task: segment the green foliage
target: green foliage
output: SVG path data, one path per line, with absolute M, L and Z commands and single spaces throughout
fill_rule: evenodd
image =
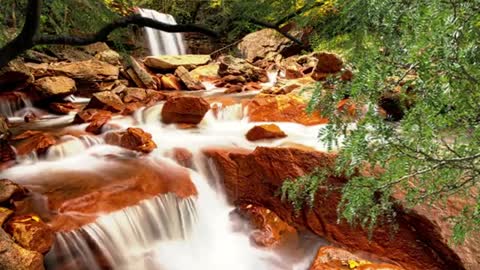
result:
M 450 217 L 454 228 L 453 242 L 460 243 L 471 232 L 480 230 L 480 199 L 477 193 L 480 174 L 480 115 L 478 104 L 480 97 L 480 43 L 480 2 L 476 0 L 456 1 L 441 1 L 347 0 L 337 1 L 340 12 L 334 17 L 326 19 L 319 25 L 315 42 L 318 50 L 334 48 L 348 60 L 355 73 L 354 80 L 348 84 L 339 84 L 332 94 L 318 85 L 309 107 L 320 110 L 333 121 L 318 136 L 333 149 L 338 148 L 339 154 L 335 172 L 351 179 L 342 189 L 342 198 L 339 208 L 340 217 L 371 229 L 380 221 L 379 217 L 394 217 L 394 202 L 391 195 L 395 192 L 403 194 L 399 201 L 410 208 L 420 204 L 433 204 L 442 208 L 450 196 L 463 196 L 470 204 L 460 213 Z M 395 94 L 404 107 L 405 115 L 400 122 L 386 121 L 377 109 L 378 99 L 387 94 Z M 347 95 L 357 104 L 364 104 L 367 112 L 353 125 L 345 120 L 335 109 L 335 104 Z M 286 199 L 293 201 L 306 197 L 304 189 L 307 177 L 302 177 L 301 181 L 286 181 Z M 375 176 L 359 174 L 357 168 L 365 168 L 366 164 L 383 168 L 384 172 Z M 317 181 L 313 173 L 311 181 Z

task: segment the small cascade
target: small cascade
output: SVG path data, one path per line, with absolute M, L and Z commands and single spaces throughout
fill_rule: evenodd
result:
M 23 117 L 26 113 L 31 112 L 34 108 L 31 101 L 25 94 L 21 93 L 11 93 L 3 95 L 0 99 L 0 114 L 9 118 L 19 117 Z
M 61 142 L 54 145 L 49 148 L 46 155 L 46 160 L 52 160 L 61 159 L 66 157 L 72 155 L 80 153 L 93 146 L 103 143 L 103 140 L 99 137 L 91 135 L 82 135 L 77 137 L 70 135 L 66 135 L 61 138 Z
M 186 50 L 182 33 L 169 33 L 164 31 L 154 30 L 156 29 L 145 27 L 145 33 L 150 51 L 150 55 L 156 56 L 159 55 L 179 55 L 186 54 Z M 165 14 L 154 10 L 146 9 L 140 9 L 139 12 L 142 17 L 153 19 L 167 24 L 177 24 L 173 16 L 169 14 Z
M 159 269 L 152 253 L 161 242 L 168 241 L 182 241 L 188 238 L 197 219 L 197 215 L 194 198 L 181 199 L 172 194 L 164 194 L 149 200 L 144 201 L 139 204 L 98 218 L 96 222 L 73 231 L 57 233 L 56 240 L 53 248 L 46 257 L 46 262 L 48 269 L 64 269 L 66 263 L 68 269 L 101 269 L 106 266 L 113 269 L 125 269 L 152 270 Z

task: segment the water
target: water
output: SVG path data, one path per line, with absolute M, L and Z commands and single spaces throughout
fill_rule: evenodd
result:
M 161 55 L 179 55 L 186 54 L 186 49 L 184 43 L 183 35 L 180 33 L 170 33 L 146 27 L 145 29 L 145 33 L 150 51 L 150 55 L 156 56 Z M 139 12 L 142 17 L 150 18 L 164 23 L 171 24 L 177 24 L 173 16 L 169 14 L 165 14 L 154 10 L 146 9 L 140 9 Z

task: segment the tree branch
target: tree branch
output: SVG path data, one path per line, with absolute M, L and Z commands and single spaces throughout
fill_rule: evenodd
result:
M 324 5 L 324 2 L 315 2 L 314 4 L 310 5 L 307 4 L 298 9 L 294 12 L 291 13 L 277 21 L 275 24 L 278 27 L 283 24 L 287 22 L 295 17 L 304 13 L 316 7 L 320 7 L 320 6 Z
M 302 42 L 292 35 L 287 32 L 283 31 L 275 24 L 270 23 L 262 21 L 260 21 L 254 18 L 249 18 L 248 21 L 253 24 L 261 26 L 275 30 L 287 38 L 291 40 L 301 46 L 305 45 L 302 43 L 304 42 Z

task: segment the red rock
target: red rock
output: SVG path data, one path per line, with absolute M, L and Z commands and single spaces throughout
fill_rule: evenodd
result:
M 143 200 L 152 198 L 161 194 L 171 193 L 181 198 L 185 198 L 197 195 L 197 191 L 190 177 L 189 171 L 185 168 L 174 164 L 160 161 L 154 161 L 148 158 L 138 157 L 128 159 L 124 156 L 110 156 L 108 161 L 110 165 L 97 169 L 80 171 L 76 168 L 64 168 L 40 172 L 29 177 L 32 182 L 43 181 L 44 185 L 32 186 L 32 192 L 37 196 L 32 196 L 16 204 L 17 213 L 29 213 L 33 211 L 49 224 L 54 231 L 70 231 L 93 221 L 99 216 L 137 204 Z
M 11 91 L 24 89 L 34 81 L 34 77 L 32 75 L 29 70 L 22 61 L 17 58 L 17 59 L 11 61 L 5 66 L 0 69 L 0 89 L 4 91 Z
M 139 128 L 129 128 L 125 131 L 118 131 L 110 132 L 105 135 L 105 142 L 108 144 L 117 145 L 122 147 L 128 149 L 145 153 L 148 153 L 152 151 L 157 147 L 155 143 L 152 139 L 151 134 L 146 132 Z
M 276 125 L 274 124 L 266 124 L 264 125 L 259 125 L 255 126 L 248 131 L 246 135 L 246 138 L 250 141 L 255 141 L 264 139 L 268 139 L 283 138 L 288 136 Z
M 58 114 L 66 115 L 74 111 L 78 111 L 79 107 L 72 103 L 69 102 L 63 103 L 54 102 L 49 104 L 49 108 L 51 112 Z
M 11 236 L 7 234 L 4 230 L 0 228 L 0 250 L 2 251 L 0 254 L 0 263 L 1 269 L 10 270 L 44 270 L 43 260 L 43 256 L 39 253 L 34 251 L 27 250 L 18 245 L 13 241 Z
M 241 84 L 246 83 L 246 81 L 245 77 L 237 75 L 228 75 L 224 77 L 223 76 L 222 80 L 227 83 L 236 84 L 240 83 Z
M 353 78 L 353 72 L 350 70 L 345 70 L 342 74 L 340 79 L 344 81 L 351 81 Z
M 167 74 L 161 77 L 161 81 L 163 86 L 163 89 L 168 90 L 175 90 L 179 91 L 183 88 L 180 81 L 175 75 L 171 74 Z
M 292 179 L 306 174 L 317 168 L 324 168 L 333 166 L 336 155 L 319 152 L 290 148 L 274 148 L 258 147 L 252 152 L 248 153 L 244 150 L 206 150 L 205 154 L 214 160 L 219 172 L 223 177 L 224 185 L 227 197 L 235 205 L 247 203 L 263 206 L 267 206 L 278 215 L 281 219 L 299 229 L 307 228 L 316 234 L 335 244 L 340 245 L 351 250 L 367 252 L 392 261 L 407 269 L 465 269 L 457 254 L 453 252 L 446 241 L 438 241 L 439 229 L 430 222 L 427 217 L 403 212 L 398 209 L 396 222 L 397 228 L 392 236 L 391 224 L 382 224 L 374 230 L 370 240 L 366 231 L 358 227 L 353 227 L 344 221 L 338 223 L 337 209 L 341 195 L 337 192 L 331 192 L 317 196 L 312 208 L 304 208 L 300 214 L 296 214 L 291 205 L 281 200 L 277 193 L 285 179 Z M 329 184 L 340 188 L 348 180 L 341 177 L 330 176 L 327 180 Z M 318 195 L 326 190 L 320 188 Z
M 90 101 L 85 108 L 88 109 L 100 109 L 109 111 L 114 112 L 121 112 L 125 107 L 124 103 L 116 93 L 110 91 L 106 91 L 104 92 L 100 92 L 93 94 L 93 95 Z
M 103 110 L 91 109 L 86 109 L 76 114 L 73 123 L 91 123 L 87 126 L 86 131 L 95 134 L 100 134 L 101 132 L 102 127 L 111 119 L 112 115 L 112 113 L 108 111 Z
M 390 264 L 382 263 L 374 263 L 364 259 L 351 253 L 346 250 L 340 248 L 329 246 L 324 246 L 319 249 L 315 258 L 309 270 L 348 270 L 352 269 L 363 270 L 400 270 L 405 269 L 398 266 Z
M 27 191 L 26 189 L 15 183 L 9 180 L 5 179 L 0 179 L 0 204 L 6 204 L 10 203 L 11 200 L 16 200 L 21 199 L 26 196 L 25 195 Z
M 41 221 L 39 217 L 34 215 L 24 215 L 22 216 L 16 216 L 8 220 L 5 226 L 5 231 L 11 235 L 12 235 L 16 242 L 26 249 L 36 251 L 43 254 L 47 253 L 50 249 L 53 243 L 54 238 L 53 236 L 53 232 L 48 225 Z
M 226 94 L 241 93 L 243 91 L 243 87 L 240 85 L 229 85 L 231 86 L 227 86 L 227 89 L 223 92 Z
M 315 69 L 316 72 L 327 73 L 335 73 L 340 72 L 343 66 L 343 61 L 337 55 L 330 53 L 321 52 L 319 53 L 314 53 L 312 56 L 318 59 L 317 65 Z
M 28 154 L 32 152 L 36 152 L 37 154 L 41 154 L 45 153 L 48 148 L 56 143 L 56 138 L 50 134 L 39 131 L 26 131 L 13 138 L 14 143 L 13 143 L 18 155 L 24 155 Z
M 162 114 L 162 122 L 167 123 L 165 124 L 175 123 L 196 124 L 200 123 L 204 116 L 208 111 L 210 107 L 209 103 L 201 97 L 191 96 L 174 96 L 169 98 L 168 98 L 162 109 L 161 116 Z
M 176 161 L 179 164 L 184 167 L 189 168 L 193 168 L 193 155 L 188 149 L 176 147 L 177 148 L 173 148 L 173 157 Z
M 14 163 L 16 159 L 16 154 L 13 148 L 8 142 L 8 141 L 4 139 L 0 139 L 0 169 L 8 167 Z
M 272 211 L 263 207 L 250 204 L 242 204 L 237 207 L 239 212 L 249 220 L 251 225 L 257 230 L 251 236 L 257 245 L 265 247 L 273 247 L 284 244 L 288 241 L 297 241 L 297 234 L 296 229 L 286 223 L 282 220 Z
M 248 114 L 250 121 L 255 122 L 293 122 L 305 125 L 315 125 L 328 123 L 328 119 L 324 118 L 317 112 L 315 112 L 310 115 L 306 113 L 307 102 L 293 95 L 279 95 L 277 96 L 258 96 L 246 104 L 248 108 Z

